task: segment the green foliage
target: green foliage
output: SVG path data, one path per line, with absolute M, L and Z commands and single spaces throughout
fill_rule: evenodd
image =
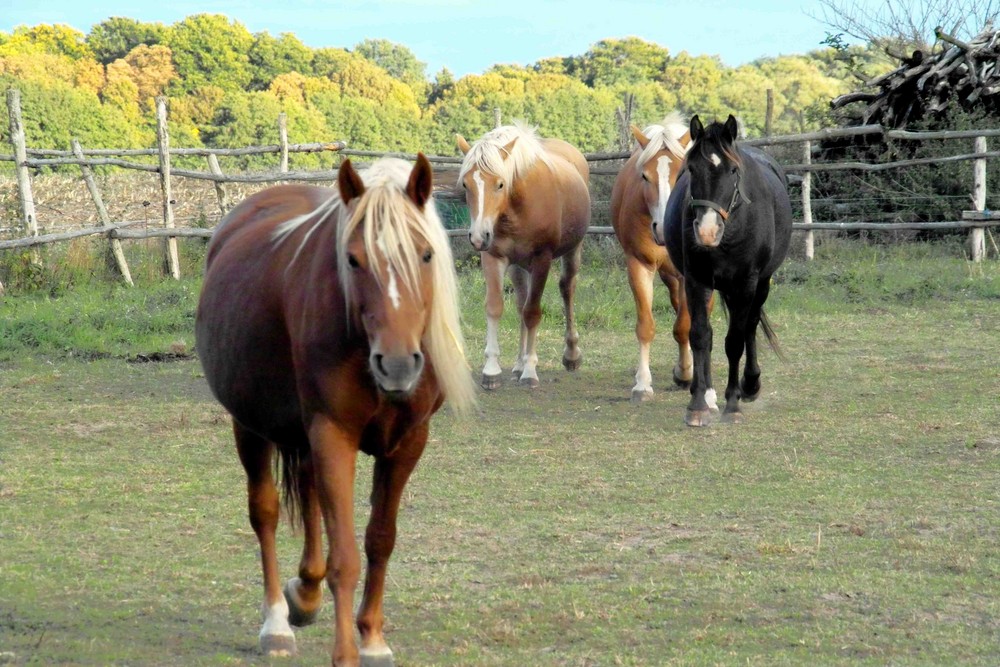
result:
M 638 83 L 642 81 L 655 80 L 668 63 L 669 55 L 668 49 L 633 36 L 622 39 L 608 39 L 598 42 L 582 56 L 571 61 L 566 67 L 567 72 L 577 77 L 589 86 L 612 86 L 623 83 Z M 545 62 L 550 69 L 556 64 L 551 59 Z
M 172 49 L 174 62 L 179 76 L 173 87 L 177 93 L 188 93 L 201 86 L 214 85 L 227 90 L 246 90 L 252 81 L 253 75 L 249 55 L 254 39 L 247 29 L 240 23 L 218 14 L 198 14 L 179 21 L 167 30 L 165 42 Z
M 255 90 L 265 90 L 274 79 L 280 75 L 292 72 L 303 74 L 311 74 L 313 70 L 313 51 L 291 33 L 282 33 L 277 39 L 266 32 L 254 34 L 254 41 L 249 53 L 249 59 L 252 70 L 251 88 Z
M 87 45 L 98 61 L 107 64 L 122 58 L 140 44 L 151 46 L 163 43 L 167 29 L 161 23 L 146 23 L 126 17 L 112 17 L 93 26 L 86 39 Z
M 355 52 L 384 70 L 392 77 L 401 81 L 412 88 L 417 99 L 424 99 L 427 95 L 429 88 L 426 75 L 426 64 L 418 60 L 408 47 L 383 39 L 366 39 L 355 46 Z

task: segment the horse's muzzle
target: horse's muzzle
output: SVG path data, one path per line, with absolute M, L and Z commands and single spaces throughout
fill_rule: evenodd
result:
M 370 367 L 379 390 L 391 397 L 404 397 L 410 394 L 416 385 L 424 366 L 424 355 L 418 351 L 411 354 L 390 356 L 379 353 L 371 353 L 369 360 Z
M 696 216 L 694 222 L 694 239 L 697 244 L 704 247 L 717 247 L 721 242 L 725 229 L 725 220 L 714 211 L 707 211 L 705 214 Z
M 476 235 L 470 232 L 469 236 L 470 242 L 477 251 L 484 251 L 489 249 L 492 239 L 492 232 L 486 231 L 480 235 Z
M 655 218 L 651 224 L 651 230 L 654 241 L 658 246 L 665 246 L 665 237 L 664 230 L 665 224 L 661 221 L 657 221 Z

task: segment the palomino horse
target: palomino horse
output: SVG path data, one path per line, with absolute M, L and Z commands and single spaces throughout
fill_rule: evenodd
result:
M 226 215 L 209 245 L 205 280 L 197 314 L 197 347 L 211 390 L 232 416 L 237 450 L 248 478 L 249 518 L 260 544 L 264 589 L 261 649 L 270 656 L 295 653 L 293 626 L 313 623 L 321 603 L 324 577 L 335 599 L 334 665 L 392 665 L 392 654 L 383 638 L 383 595 L 387 564 L 394 546 L 397 514 L 403 489 L 425 446 L 430 418 L 446 397 L 458 411 L 473 405 L 475 388 L 466 364 L 460 335 L 453 262 L 447 238 L 431 199 L 432 171 L 422 154 L 414 167 L 396 158 L 380 160 L 360 176 L 346 160 L 338 173 L 338 190 L 283 184 L 252 195 Z M 370 519 L 364 540 L 368 566 L 357 621 L 361 643 L 359 652 L 352 625 L 354 593 L 361 567 L 355 540 L 353 486 L 358 451 L 375 457 Z M 304 546 L 297 577 L 280 586 L 275 541 L 280 503 L 271 467 L 276 454 L 280 456 L 286 504 L 304 528 Z M 330 553 L 322 553 L 324 524 Z
M 655 322 L 652 312 L 654 276 L 658 275 L 669 290 L 671 303 L 676 314 L 673 331 L 679 352 L 678 360 L 673 370 L 674 381 L 681 386 L 687 386 L 693 377 L 692 356 L 689 341 L 690 320 L 684 295 L 682 276 L 671 261 L 665 248 L 655 243 L 651 233 L 651 221 L 662 220 L 671 191 L 681 169 L 690 139 L 690 135 L 679 114 L 674 111 L 658 124 L 650 125 L 641 131 L 633 125 L 631 131 L 639 145 L 616 177 L 611 196 L 612 225 L 625 254 L 629 283 L 634 297 L 637 315 L 636 334 L 639 344 L 639 356 L 635 378 L 636 383 L 631 392 L 633 402 L 648 400 L 654 393 L 650 368 L 650 349 L 655 333 Z
M 729 328 L 724 342 L 729 368 L 723 417 L 735 422 L 741 418 L 739 400 L 754 401 L 761 389 L 756 340 L 757 326 L 761 326 L 772 348 L 780 354 L 776 337 L 762 309 L 769 293 L 771 276 L 787 255 L 792 228 L 792 213 L 783 169 L 765 152 L 737 145 L 738 124 L 731 114 L 725 124 L 715 122 L 706 129 L 695 115 L 690 124 L 692 143 L 686 161 L 686 168 L 669 199 L 663 224 L 653 221 L 653 235 L 659 243 L 665 242 L 672 261 L 682 269 L 691 321 L 691 342 L 694 359 L 694 373 L 685 421 L 689 426 L 703 426 L 709 423 L 709 408 L 704 394 L 711 385 L 712 328 L 708 316 L 708 304 L 714 289 L 721 293 L 729 315 Z M 739 363 L 745 350 L 746 360 L 743 378 L 739 383 Z
M 540 302 L 553 258 L 562 258 L 562 273 L 559 284 L 564 307 L 566 325 L 563 364 L 567 370 L 577 370 L 582 360 L 575 323 L 573 302 L 584 237 L 590 221 L 589 168 L 582 154 L 563 140 L 540 138 L 534 130 L 518 123 L 491 130 L 472 146 L 460 135 L 455 138 L 464 156 L 458 181 L 464 189 L 471 217 L 470 242 L 480 251 L 486 284 L 487 332 L 482 384 L 485 389 L 496 389 L 500 384 L 498 328 L 503 309 L 503 280 L 509 266 L 521 319 L 521 331 L 519 353 L 512 370 L 522 385 L 538 386 L 536 340 L 541 314 Z

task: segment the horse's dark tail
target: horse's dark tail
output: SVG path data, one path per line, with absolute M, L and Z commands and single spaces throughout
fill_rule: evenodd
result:
M 770 348 L 772 349 L 781 361 L 787 361 L 773 328 L 762 307 L 760 314 L 760 323 Z
M 282 491 L 282 499 L 286 515 L 293 528 L 298 529 L 303 527 L 302 509 L 304 505 L 304 498 L 314 483 L 313 470 L 308 448 L 293 446 L 278 446 L 280 456 L 276 464 L 276 472 L 280 480 Z

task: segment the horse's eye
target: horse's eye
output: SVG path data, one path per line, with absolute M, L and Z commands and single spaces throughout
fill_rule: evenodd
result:
M 424 252 L 424 253 L 422 257 L 423 262 L 426 263 L 430 263 L 431 260 L 433 256 L 433 254 L 432 250 L 428 249 Z
M 357 258 L 352 254 L 348 254 L 348 262 L 351 267 L 355 269 L 360 268 L 360 264 Z
M 462 184 L 462 188 L 464 189 L 467 189 L 467 185 L 463 180 Z
M 649 182 L 649 179 L 646 173 L 643 173 L 642 176 L 642 180 L 646 182 Z
M 498 190 L 502 190 L 504 186 L 503 182 L 501 181 L 502 182 L 498 182 L 496 188 Z

